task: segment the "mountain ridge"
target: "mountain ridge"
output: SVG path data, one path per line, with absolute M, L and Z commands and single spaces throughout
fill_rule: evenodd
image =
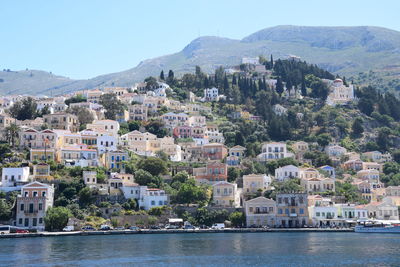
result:
M 212 72 L 219 66 L 228 66 L 240 64 L 241 57 L 253 57 L 273 54 L 274 58 L 284 58 L 291 53 L 300 57 L 304 60 L 341 75 L 352 75 L 362 72 L 385 69 L 389 66 L 397 66 L 400 61 L 400 32 L 382 27 L 370 26 L 339 26 L 335 27 L 323 26 L 304 26 L 280 25 L 263 29 L 246 36 L 240 40 L 214 36 L 203 36 L 193 40 L 178 52 L 141 61 L 137 66 L 123 71 L 100 75 L 86 80 L 76 80 L 46 72 L 35 70 L 0 72 L 0 94 L 22 93 L 55 95 L 79 90 L 105 86 L 129 86 L 151 75 L 158 75 L 161 70 L 167 71 L 171 68 L 177 75 L 193 71 L 198 64 L 205 72 Z

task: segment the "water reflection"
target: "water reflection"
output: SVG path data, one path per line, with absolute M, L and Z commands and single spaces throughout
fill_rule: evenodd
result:
M 400 262 L 400 257 L 398 251 L 400 247 L 400 236 L 387 234 L 383 235 L 365 234 L 331 233 L 248 233 L 244 234 L 175 234 L 141 235 L 96 236 L 10 239 L 0 239 L 0 266 L 65 266 L 69 265 L 78 266 L 107 266 L 112 265 L 119 266 L 123 265 L 156 266 L 164 265 L 183 266 L 193 265 L 236 266 L 261 266 L 272 265 L 301 266 L 305 265 L 322 266 L 356 265 L 361 266 L 397 266 Z

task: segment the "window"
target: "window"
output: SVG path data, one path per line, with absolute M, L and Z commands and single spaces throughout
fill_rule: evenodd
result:
M 320 212 L 316 212 L 316 216 L 319 217 L 320 217 Z M 302 210 L 301 208 L 300 212 Z
M 39 218 L 39 224 L 42 224 L 43 222 L 43 218 Z
M 41 203 L 38 204 L 38 209 L 41 210 L 43 209 L 43 204 Z
M 154 204 L 155 206 L 155 201 L 153 199 L 151 202 L 152 207 Z
M 37 197 L 38 196 L 38 192 L 36 191 L 33 192 L 33 197 Z
M 274 208 L 273 210 L 273 207 L 269 207 L 269 212 L 273 212 Z
M 29 205 L 29 213 L 33 213 L 34 211 L 34 205 L 35 204 L 31 203 Z
M 20 210 L 23 211 L 24 209 L 24 204 L 21 204 L 20 206 Z
M 20 226 L 23 222 L 23 219 L 21 218 L 19 218 L 18 223 Z
M 300 214 L 304 214 L 304 209 L 302 208 L 300 208 L 300 212 L 299 210 Z
M 33 226 L 37 226 L 37 218 L 33 218 L 32 223 Z
M 29 226 L 29 218 L 25 218 L 24 222 L 24 226 L 27 227 Z

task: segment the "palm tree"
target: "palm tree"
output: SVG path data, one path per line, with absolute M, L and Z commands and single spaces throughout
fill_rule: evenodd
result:
M 20 130 L 19 125 L 18 127 L 15 123 L 11 124 L 5 129 L 6 133 L 6 139 L 10 144 L 13 148 L 15 146 L 15 142 L 17 137 Z

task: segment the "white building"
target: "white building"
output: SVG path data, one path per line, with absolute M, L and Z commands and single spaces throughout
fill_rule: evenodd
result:
M 329 88 L 330 92 L 327 98 L 326 103 L 329 105 L 345 104 L 354 100 L 355 96 L 354 97 L 354 92 L 353 85 L 345 86 L 342 80 L 340 79 L 336 79 L 332 82 L 330 82 Z
M 275 169 L 275 179 L 279 181 L 284 181 L 291 178 L 299 178 L 299 168 L 293 165 L 288 165 Z
M 325 148 L 325 150 L 326 152 L 329 157 L 341 157 L 343 155 L 347 152 L 347 149 L 338 145 L 330 145 Z
M 120 188 L 123 193 L 124 197 L 127 199 L 135 199 L 139 200 L 140 198 L 140 192 L 145 190 L 141 190 L 141 188 L 147 188 L 147 186 L 139 186 L 139 185 L 135 183 L 131 183 L 129 184 L 122 184 L 124 185 Z
M 145 187 L 141 187 L 140 190 L 139 207 L 145 209 L 143 210 L 148 210 L 155 207 L 159 207 L 163 206 L 168 205 L 169 202 L 168 197 L 164 190 L 158 189 L 153 189 Z
M 247 64 L 258 65 L 259 63 L 259 58 L 257 57 L 243 57 L 242 60 L 242 64 Z
M 89 186 L 90 187 L 95 186 L 97 183 L 97 172 L 95 171 L 83 171 L 83 174 L 82 174 L 85 185 Z
M 113 151 L 117 150 L 117 140 L 115 136 L 103 135 L 97 137 L 97 144 L 98 152 L 101 154 L 105 153 L 107 151 Z
M 276 115 L 281 116 L 286 114 L 287 113 L 287 109 L 281 105 L 279 104 L 277 104 L 273 106 L 273 110 Z
M 85 128 L 90 129 L 96 131 L 105 131 L 111 134 L 116 137 L 118 137 L 118 132 L 120 128 L 120 126 L 118 122 L 114 120 L 94 120 L 91 124 L 87 124 Z
M 218 101 L 219 99 L 219 92 L 218 88 L 212 87 L 214 88 L 208 88 L 204 89 L 204 101 Z
M 332 226 L 338 224 L 338 207 L 337 207 L 333 205 L 329 205 L 325 206 L 315 206 L 309 207 L 309 215 L 313 226 L 317 227 L 320 226 Z
M 29 176 L 30 172 L 29 167 L 18 167 L 16 168 L 3 168 L 2 171 L 1 183 L 1 187 L 15 187 L 22 184 L 23 183 L 27 183 L 29 180 Z
M 285 143 L 277 142 L 272 142 L 268 143 L 264 143 L 262 146 L 262 153 L 257 156 L 258 161 L 263 161 L 276 160 L 288 157 L 294 157 L 293 153 L 291 153 L 287 151 L 287 147 Z

